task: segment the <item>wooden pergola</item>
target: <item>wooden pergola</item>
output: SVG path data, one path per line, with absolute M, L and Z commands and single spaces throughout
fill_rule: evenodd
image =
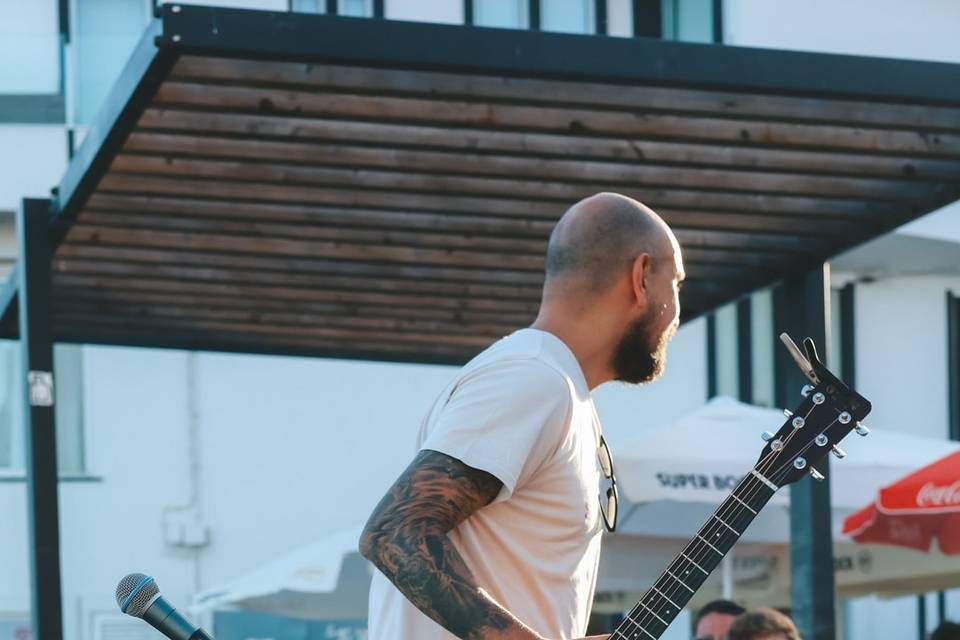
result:
M 767 284 L 814 269 L 827 258 L 957 199 L 960 194 L 960 65 L 752 49 L 640 39 L 582 36 L 166 4 L 146 32 L 50 201 L 28 200 L 21 211 L 21 261 L 0 295 L 0 336 L 24 341 L 26 371 L 52 371 L 52 341 L 429 362 L 461 363 L 497 338 L 532 321 L 539 301 L 545 243 L 553 224 L 570 204 L 597 191 L 618 191 L 649 204 L 671 224 L 683 248 L 689 279 L 681 300 L 684 320 L 699 316 Z M 36 431 L 50 408 L 31 406 L 33 517 L 56 512 L 56 469 L 41 459 L 54 445 Z M 38 559 L 38 581 L 60 572 Z

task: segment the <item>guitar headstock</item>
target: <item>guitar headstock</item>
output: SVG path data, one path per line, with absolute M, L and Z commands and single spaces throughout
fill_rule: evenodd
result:
M 787 418 L 781 428 L 775 433 L 765 432 L 763 437 L 767 442 L 754 469 L 779 487 L 798 481 L 808 473 L 818 480 L 824 479 L 812 466 L 832 451 L 839 459 L 846 455 L 837 444 L 853 430 L 863 437 L 870 431 L 860 422 L 872 409 L 869 401 L 847 386 L 820 362 L 814 343 L 810 338 L 804 339 L 805 356 L 786 334 L 781 334 L 781 339 L 793 358 L 811 382 L 801 390 L 802 402 L 791 411 L 784 411 Z

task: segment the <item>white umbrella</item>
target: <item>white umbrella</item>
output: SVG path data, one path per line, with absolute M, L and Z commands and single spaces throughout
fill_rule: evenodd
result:
M 357 546 L 362 527 L 357 526 L 332 534 L 274 560 L 224 585 L 201 592 L 194 600 L 192 611 L 198 613 L 221 609 L 241 609 L 301 618 L 341 620 L 366 618 L 367 612 L 367 600 L 372 569 L 369 563 L 358 554 Z
M 775 431 L 787 420 L 781 411 L 743 404 L 729 398 L 718 398 L 671 424 L 645 433 L 626 443 L 616 445 L 613 452 L 622 501 L 617 533 L 605 539 L 598 590 L 604 592 L 597 605 L 614 610 L 620 605 L 618 593 L 626 603 L 650 585 L 757 460 L 763 445 L 759 436 L 764 430 Z M 940 565 L 877 546 L 861 553 L 840 535 L 843 518 L 875 495 L 876 489 L 920 466 L 959 448 L 958 443 L 909 435 L 876 428 L 865 439 L 852 435 L 841 444 L 850 454 L 843 460 L 831 460 L 830 473 L 836 558 L 856 558 L 858 562 L 837 561 L 837 584 L 840 595 L 903 593 L 926 580 L 931 584 L 956 578 L 940 575 Z M 780 605 L 789 592 L 789 491 L 782 488 L 750 526 L 730 555 L 729 575 L 738 598 L 754 604 Z M 693 606 L 721 595 L 720 575 L 713 575 L 693 600 Z

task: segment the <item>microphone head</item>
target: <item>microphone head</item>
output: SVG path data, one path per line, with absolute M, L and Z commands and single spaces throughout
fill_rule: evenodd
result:
M 116 597 L 118 605 L 122 612 L 135 617 L 142 618 L 147 609 L 159 595 L 159 590 L 153 578 L 140 573 L 131 573 L 124 577 L 118 584 L 116 590 Z

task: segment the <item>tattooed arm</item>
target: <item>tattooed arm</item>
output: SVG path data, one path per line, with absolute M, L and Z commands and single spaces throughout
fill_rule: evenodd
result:
M 419 609 L 453 634 L 465 640 L 542 640 L 541 636 L 519 621 L 481 589 L 461 556 L 451 543 L 447 534 L 477 510 L 493 501 L 502 487 L 502 482 L 489 473 L 468 466 L 456 459 L 435 451 L 424 450 L 420 452 L 379 503 L 367 523 L 360 540 L 360 552 L 389 578 L 403 595 Z

